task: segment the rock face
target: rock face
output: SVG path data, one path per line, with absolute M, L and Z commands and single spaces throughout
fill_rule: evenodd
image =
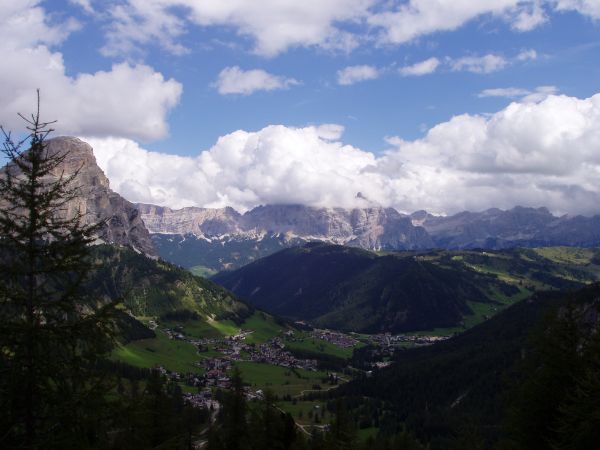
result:
M 432 238 L 437 247 L 452 249 L 478 248 L 499 249 L 518 246 L 528 247 L 543 246 L 556 246 L 560 245 L 589 247 L 600 245 L 600 216 L 586 217 L 581 216 L 571 217 L 566 216 L 558 217 L 553 215 L 545 208 L 528 208 L 518 206 L 510 210 L 490 209 L 479 213 L 465 212 L 446 217 L 433 216 L 422 211 L 411 214 L 412 223 L 423 226 Z
M 67 155 L 62 164 L 58 167 L 54 175 L 68 177 L 77 172 L 76 176 L 73 181 L 75 186 L 80 190 L 80 195 L 66 205 L 65 217 L 73 217 L 79 212 L 84 215 L 84 221 L 89 224 L 105 221 L 105 225 L 101 228 L 98 238 L 107 243 L 127 246 L 148 256 L 155 257 L 157 253 L 147 230 L 136 206 L 110 189 L 108 179 L 97 164 L 90 145 L 74 137 L 58 137 L 47 140 L 47 151 L 51 154 Z
M 545 208 L 516 207 L 510 210 L 491 209 L 481 212 L 464 212 L 451 216 L 436 216 L 420 210 L 407 217 L 391 208 L 374 207 L 358 209 L 318 208 L 295 205 L 274 205 L 260 206 L 242 215 L 230 208 L 217 209 L 187 208 L 176 210 L 150 205 L 138 205 L 160 255 L 165 259 L 187 267 L 199 266 L 211 272 L 236 268 L 285 248 L 311 241 L 319 241 L 376 250 L 417 250 L 437 248 L 454 249 L 470 249 L 474 248 L 501 249 L 513 247 L 566 246 L 592 247 L 600 245 L 600 216 L 555 217 Z
M 213 209 L 192 207 L 175 210 L 169 208 L 146 204 L 137 204 L 145 224 L 152 233 L 177 234 L 183 235 L 188 234 L 210 238 L 220 236 L 235 234 L 241 232 L 239 222 L 241 215 L 232 208 Z
M 149 205 L 139 205 L 143 219 L 151 233 L 191 235 L 208 240 L 221 239 L 261 239 L 267 236 L 282 236 L 289 241 L 299 240 L 306 241 L 316 240 L 376 250 L 385 249 L 419 249 L 433 247 L 433 242 L 423 228 L 413 226 L 410 218 L 400 214 L 394 209 L 377 207 L 362 209 L 318 208 L 296 205 L 274 205 L 260 206 L 242 215 L 231 208 L 218 209 L 186 208 L 175 210 Z

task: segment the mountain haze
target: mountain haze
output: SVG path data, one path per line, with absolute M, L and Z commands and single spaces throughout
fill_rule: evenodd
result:
M 499 249 L 520 246 L 529 247 L 552 246 L 570 246 L 591 247 L 600 245 L 600 216 L 586 217 L 553 216 L 547 208 L 527 208 L 518 206 L 506 211 L 494 208 L 481 212 L 462 212 L 449 217 L 434 216 L 422 211 L 411 214 L 413 224 L 423 226 L 439 248 L 457 249 L 466 248 L 480 248 Z

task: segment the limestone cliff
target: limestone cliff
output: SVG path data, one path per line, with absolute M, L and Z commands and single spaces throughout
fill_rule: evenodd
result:
M 78 211 L 84 216 L 83 220 L 88 224 L 104 222 L 97 238 L 104 242 L 131 247 L 136 251 L 155 258 L 157 254 L 147 229 L 136 206 L 110 189 L 109 180 L 97 164 L 91 146 L 76 137 L 58 137 L 46 141 L 46 148 L 49 154 L 65 155 L 65 159 L 56 169 L 53 174 L 54 177 L 62 176 L 66 178 L 76 173 L 73 184 L 78 190 L 79 195 L 67 204 L 65 210 L 58 213 L 70 218 L 75 216 Z
M 260 206 L 242 215 L 231 208 L 211 209 L 190 207 L 177 210 L 151 205 L 139 204 L 143 219 L 151 233 L 186 235 L 190 234 L 206 240 L 253 239 L 261 239 L 267 236 L 282 236 L 285 240 L 292 241 L 299 239 L 303 241 L 316 240 L 377 250 L 382 249 L 416 249 L 432 247 L 433 243 L 423 228 L 413 226 L 410 218 L 402 215 L 392 208 L 375 207 L 359 209 L 327 208 L 318 208 L 299 205 L 274 205 Z

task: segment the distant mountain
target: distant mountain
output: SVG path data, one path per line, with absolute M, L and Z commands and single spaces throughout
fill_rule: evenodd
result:
M 423 211 L 417 211 L 409 216 L 401 214 L 391 208 L 374 207 L 361 209 L 317 208 L 295 205 L 273 205 L 261 206 L 241 214 L 231 208 L 213 209 L 189 207 L 177 210 L 140 203 L 139 208 L 157 249 L 163 258 L 189 268 L 196 267 L 199 273 L 210 274 L 226 269 L 232 270 L 282 249 L 314 241 L 351 246 L 371 250 L 420 250 L 437 248 L 448 249 L 502 249 L 516 247 L 567 246 L 592 247 L 600 245 L 600 216 L 588 217 L 553 216 L 546 208 L 516 207 L 510 210 L 491 209 L 481 212 L 464 212 L 450 216 L 436 216 Z
M 465 315 L 472 312 L 468 302 L 493 302 L 490 294 L 494 289 L 515 296 L 520 290 L 499 280 L 494 276 L 463 269 L 462 265 L 458 268 L 451 268 L 409 255 L 393 255 L 381 256 L 364 250 L 318 243 L 314 243 L 295 248 L 283 250 L 232 272 L 223 272 L 214 277 L 215 281 L 260 308 L 273 313 L 298 320 L 308 320 L 318 325 L 344 330 L 375 333 L 385 331 L 398 332 L 460 325 Z
M 414 224 L 424 227 L 438 248 L 455 249 L 478 248 L 499 249 L 519 246 L 526 247 L 555 246 L 570 246 L 591 247 L 600 245 L 600 216 L 586 217 L 580 216 L 572 217 L 566 216 L 558 217 L 553 215 L 545 208 L 527 208 L 518 206 L 510 210 L 491 209 L 476 213 L 466 211 L 452 216 L 443 217 L 430 215 L 423 210 L 410 215 Z
M 215 209 L 195 208 L 191 207 L 178 210 L 150 205 L 138 204 L 142 217 L 153 236 L 153 240 L 161 257 L 186 267 L 200 266 L 212 271 L 236 268 L 281 249 L 313 241 L 318 241 L 376 250 L 402 250 L 432 248 L 434 243 L 423 228 L 413 226 L 411 219 L 390 208 L 375 207 L 362 209 L 318 208 L 296 205 L 272 205 L 256 207 L 242 215 L 231 208 Z
M 84 220 L 89 224 L 105 221 L 105 225 L 101 228 L 98 238 L 102 242 L 126 246 L 146 255 L 155 257 L 157 254 L 149 233 L 143 222 L 138 210 L 134 205 L 110 189 L 109 180 L 97 164 L 91 146 L 75 137 L 57 137 L 46 141 L 46 148 L 49 154 L 66 155 L 64 161 L 57 167 L 52 175 L 57 178 L 62 175 L 68 177 L 78 171 L 73 184 L 79 188 L 80 195 L 66 204 L 63 214 L 67 217 L 74 217 L 78 211 L 84 214 Z M 15 166 L 5 166 L 2 170 L 17 170 Z
M 257 239 L 266 236 L 282 236 L 287 240 L 300 239 L 306 241 L 315 240 L 370 249 L 416 249 L 430 247 L 433 243 L 425 231 L 421 228 L 413 226 L 411 219 L 391 208 L 376 207 L 361 209 L 319 208 L 297 205 L 275 205 L 259 206 L 242 215 L 231 208 L 211 209 L 190 207 L 177 210 L 151 205 L 138 204 L 144 221 L 152 233 L 191 235 L 208 240 L 239 239 Z

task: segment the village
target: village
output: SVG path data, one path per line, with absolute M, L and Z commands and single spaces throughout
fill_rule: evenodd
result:
M 175 382 L 183 382 L 188 386 L 200 388 L 209 388 L 214 387 L 228 389 L 231 383 L 228 373 L 231 369 L 234 362 L 240 362 L 244 361 L 262 363 L 294 369 L 317 370 L 317 361 L 313 359 L 300 359 L 293 356 L 290 352 L 285 350 L 285 345 L 281 337 L 275 337 L 262 344 L 251 343 L 246 342 L 246 338 L 251 335 L 253 331 L 240 330 L 238 334 L 221 338 L 207 338 L 199 339 L 186 336 L 181 326 L 173 328 L 161 328 L 160 331 L 164 332 L 170 339 L 188 342 L 196 347 L 200 359 L 194 364 L 203 369 L 203 375 L 196 373 L 182 374 L 159 367 L 160 372 Z M 202 353 L 209 352 L 216 353 L 220 356 L 210 356 L 202 357 Z M 153 328 L 157 330 L 158 324 L 152 323 Z M 201 404 L 206 402 L 198 399 Z
M 409 335 L 403 334 L 393 335 L 390 333 L 386 333 L 382 334 L 369 335 L 368 338 L 369 343 L 384 347 L 391 347 L 409 343 L 418 346 L 422 346 L 431 345 L 444 340 L 449 339 L 450 336 L 438 336 L 416 335 Z
M 231 387 L 230 372 L 235 362 L 253 362 L 273 365 L 294 369 L 317 370 L 317 360 L 296 358 L 291 352 L 286 350 L 286 342 L 295 342 L 307 339 L 320 340 L 342 348 L 353 348 L 363 342 L 374 347 L 373 354 L 376 360 L 371 364 L 375 368 L 381 369 L 390 365 L 390 357 L 405 344 L 420 346 L 431 345 L 449 338 L 445 336 L 427 336 L 384 333 L 382 334 L 353 336 L 342 332 L 315 328 L 308 332 L 302 333 L 289 329 L 263 343 L 248 342 L 253 331 L 240 329 L 236 335 L 216 338 L 197 338 L 187 336 L 182 326 L 172 328 L 161 327 L 154 320 L 150 325 L 152 329 L 158 329 L 171 339 L 188 342 L 196 347 L 199 358 L 195 365 L 200 368 L 202 373 L 191 372 L 184 374 L 168 370 L 162 367 L 156 369 L 171 380 L 198 389 L 197 393 L 184 393 L 185 401 L 196 407 L 212 409 L 218 408 L 218 404 L 212 397 L 212 388 L 227 389 Z M 261 390 L 254 391 L 245 386 L 247 399 L 260 398 L 262 394 Z M 211 352 L 211 356 L 202 354 Z

